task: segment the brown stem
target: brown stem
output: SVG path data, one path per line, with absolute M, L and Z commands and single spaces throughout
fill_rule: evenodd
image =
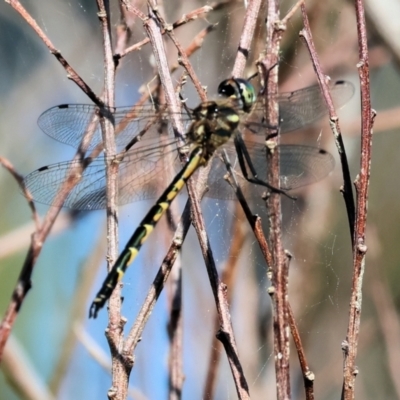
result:
M 207 100 L 207 96 L 192 66 L 184 49 L 174 35 L 173 30 L 168 28 L 164 20 L 159 13 L 157 8 L 152 10 L 159 23 L 164 29 L 169 37 L 172 41 L 176 47 L 178 51 L 179 63 L 185 68 L 195 87 L 199 95 L 201 101 L 204 102 Z
M 190 181 L 188 184 L 188 192 L 191 200 L 192 208 L 192 222 L 198 236 L 200 247 L 202 252 L 214 297 L 216 304 L 220 327 L 216 337 L 223 343 L 228 359 L 235 384 L 237 393 L 239 399 L 248 399 L 250 398 L 248 385 L 244 375 L 242 367 L 239 358 L 231 321 L 227 296 L 227 288 L 225 284 L 220 281 L 217 271 L 209 240 L 207 235 L 203 218 L 201 212 L 200 205 L 196 191 L 192 189 L 194 188 Z
M 168 325 L 168 334 L 170 342 L 169 367 L 169 400 L 177 400 L 181 399 L 182 390 L 184 381 L 183 362 L 183 337 L 182 304 L 182 268 L 172 270 L 173 274 L 171 281 L 171 284 L 173 297 L 171 302 L 170 319 Z
M 272 273 L 272 285 L 269 292 L 273 303 L 274 345 L 275 364 L 277 391 L 277 400 L 291 399 L 290 384 L 289 361 L 290 348 L 289 343 L 288 300 L 288 267 L 283 249 L 281 225 L 282 218 L 281 209 L 281 196 L 276 193 L 271 193 L 267 200 L 270 223 L 270 239 L 273 262 L 269 267 Z M 279 126 L 278 105 L 276 99 L 278 88 L 278 72 L 279 50 L 283 27 L 279 19 L 279 4 L 277 0 L 268 2 L 266 46 L 266 55 L 260 64 L 266 88 L 265 92 L 266 112 L 270 126 Z M 266 147 L 272 150 L 267 152 L 267 162 L 269 166 L 267 181 L 273 186 L 279 188 L 280 181 L 279 160 L 279 152 L 276 147 L 279 143 L 279 134 L 273 139 L 268 141 L 269 145 Z M 267 135 L 272 134 L 271 130 L 267 130 Z
M 231 244 L 229 253 L 221 274 L 221 281 L 227 286 L 229 290 L 227 293 L 227 301 L 231 303 L 233 296 L 235 283 L 239 266 L 239 259 L 247 238 L 247 232 L 242 221 L 238 218 L 234 220 L 234 224 L 232 229 L 233 237 Z M 222 354 L 221 349 L 221 344 L 215 336 L 212 341 L 208 365 L 206 383 L 205 382 L 203 397 L 205 399 L 213 399 L 214 397 L 217 381 L 217 374 Z M 220 324 L 218 316 L 216 316 L 214 322 L 214 327 L 213 332 L 217 332 L 219 328 Z M 236 202 L 234 214 L 236 214 L 240 207 L 239 203 Z
M 250 50 L 251 44 L 255 30 L 262 2 L 261 0 L 251 0 L 248 4 L 246 11 L 243 28 L 235 61 L 232 73 L 232 77 L 241 77 L 243 74 L 249 54 Z
M 106 164 L 106 175 L 107 243 L 107 269 L 110 270 L 116 260 L 118 252 L 118 163 L 113 161 L 113 156 L 117 153 L 115 141 L 113 116 L 108 113 L 101 114 L 100 119 Z M 130 371 L 129 362 L 120 355 L 120 348 L 123 341 L 123 330 L 124 322 L 121 318 L 121 300 L 120 285 L 118 285 L 111 295 L 109 302 L 109 320 L 106 335 L 110 349 L 112 358 L 112 387 L 107 394 L 110 399 L 122 400 L 126 398 Z M 112 110 L 115 106 L 115 67 L 113 55 L 111 32 L 109 2 L 106 0 L 97 0 L 98 14 L 101 26 L 103 42 L 104 66 L 104 101 L 108 110 Z
M 296 349 L 298 355 L 301 368 L 303 376 L 303 384 L 304 382 L 306 400 L 314 400 L 314 382 L 315 376 L 313 372 L 309 368 L 306 358 L 304 349 L 294 316 L 293 312 L 289 303 L 288 308 L 289 320 L 290 328 L 292 336 Z
M 213 10 L 219 9 L 229 4 L 229 1 L 218 3 L 219 2 L 214 3 L 204 6 L 184 15 L 177 21 L 172 24 L 172 30 L 182 26 L 191 21 L 199 18 L 200 16 Z M 141 41 L 129 47 L 122 51 L 117 52 L 114 56 L 117 61 L 133 51 L 140 50 L 142 47 L 150 42 L 150 38 L 146 38 Z M 123 2 L 127 10 L 130 11 L 131 5 L 123 0 Z M 164 35 L 168 31 L 164 28 L 161 33 Z
M 24 195 L 27 200 L 32 213 L 32 217 L 34 221 L 36 230 L 40 229 L 40 218 L 36 210 L 32 195 L 29 191 L 25 186 L 23 176 L 19 174 L 9 160 L 5 159 L 4 157 L 0 157 L 0 164 L 6 169 L 7 169 L 17 182 Z
M 67 61 L 62 55 L 54 46 L 48 37 L 18 0 L 6 0 L 6 3 L 10 4 L 22 17 L 31 27 L 48 48 L 64 68 L 67 74 L 68 79 L 72 80 L 87 95 L 94 103 L 100 107 L 104 106 L 104 104 L 101 100 L 84 81 L 76 71 L 71 67 Z
M 355 398 L 355 381 L 358 370 L 356 366 L 356 360 L 360 326 L 362 298 L 362 287 L 365 264 L 365 257 L 367 249 L 365 238 L 367 211 L 368 194 L 371 166 L 372 134 L 373 122 L 375 115 L 371 107 L 369 69 L 369 63 L 364 6 L 362 0 L 355 0 L 355 4 L 359 50 L 359 60 L 358 67 L 360 80 L 361 94 L 361 147 L 360 170 L 355 182 L 356 193 L 357 199 L 353 249 L 353 271 L 349 318 L 346 342 L 346 347 L 344 353 L 344 374 L 342 398 L 346 400 L 350 400 Z
M 330 94 L 328 83 L 322 70 L 312 37 L 312 35 L 306 11 L 304 2 L 301 6 L 304 27 L 299 36 L 302 37 L 307 45 L 316 75 L 328 109 L 330 120 L 331 128 L 333 132 L 341 163 L 344 184 L 341 190 L 345 201 L 351 237 L 354 246 L 354 231 L 355 209 L 352 187 L 349 167 L 338 118 L 335 109 L 332 98 Z

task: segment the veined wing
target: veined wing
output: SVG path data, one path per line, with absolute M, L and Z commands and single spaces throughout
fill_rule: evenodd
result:
M 106 161 L 104 156 L 99 156 L 95 158 L 85 158 L 83 162 L 77 161 L 70 161 L 53 164 L 37 169 L 25 177 L 24 183 L 33 196 L 34 200 L 40 203 L 52 205 L 66 178 L 71 174 L 78 174 L 81 178 L 68 195 L 64 203 L 64 207 L 79 210 L 89 210 L 102 209 L 106 207 Z M 180 166 L 177 160 L 176 140 L 171 140 L 161 145 L 159 140 L 147 141 L 146 146 L 136 147 L 125 153 L 120 153 L 117 157 L 119 166 L 118 177 L 119 203 L 121 205 L 136 201 L 154 198 L 158 197 L 165 186 L 165 182 L 169 182 L 175 175 Z M 82 165 L 87 166 L 82 172 Z
M 88 150 L 92 150 L 102 143 L 98 106 L 86 104 L 64 104 L 47 109 L 38 119 L 38 125 L 47 135 L 58 141 L 76 148 L 80 145 L 82 138 L 87 130 L 93 129 L 94 131 Z M 280 107 L 281 133 L 288 132 L 306 127 L 326 115 L 327 111 L 319 86 L 317 85 L 279 95 L 278 100 Z M 117 107 L 112 114 L 114 118 L 117 148 L 121 150 L 136 136 L 146 131 L 145 137 L 151 139 L 157 136 L 170 118 L 168 111 L 164 109 L 156 111 L 153 105 L 148 104 L 141 106 Z M 335 104 L 339 107 L 345 104 L 354 94 L 354 86 L 349 82 L 341 80 L 331 84 L 331 91 Z M 253 114 L 258 119 L 254 122 L 261 123 L 263 112 L 262 107 L 256 105 Z M 188 122 L 192 119 L 192 115 L 182 114 L 183 121 Z
M 315 85 L 288 93 L 284 93 L 278 96 L 279 109 L 280 115 L 280 127 L 281 133 L 289 132 L 309 126 L 326 115 L 327 115 L 327 108 L 321 91 L 319 85 Z M 351 99 L 355 91 L 354 85 L 348 81 L 338 80 L 330 85 L 330 89 L 333 100 L 336 107 L 340 108 Z
M 177 147 L 175 139 L 161 145 L 159 141 L 154 140 L 141 147 L 131 149 L 120 159 L 118 177 L 119 203 L 121 205 L 137 201 L 156 198 L 182 167 L 177 156 Z M 86 168 L 82 173 L 80 168 L 81 163 L 73 161 L 52 164 L 32 172 L 25 179 L 25 184 L 37 202 L 51 205 L 65 180 L 72 169 L 82 175 L 81 179 L 71 191 L 64 202 L 64 206 L 71 209 L 84 210 L 102 209 L 106 207 L 106 198 L 105 161 L 103 155 L 92 159 L 85 159 Z M 289 190 L 313 183 L 323 178 L 331 172 L 334 166 L 333 157 L 328 153 L 315 147 L 295 145 L 280 145 L 281 163 L 281 189 Z M 226 167 L 218 157 L 213 157 L 208 184 L 210 190 L 205 194 L 209 197 L 230 200 L 236 199 L 234 193 L 223 177 L 226 173 Z M 261 179 L 266 179 L 268 166 L 266 158 L 265 147 L 260 143 L 248 142 L 247 146 L 254 165 Z M 266 189 L 247 182 L 243 177 L 238 166 L 236 166 L 237 175 L 246 196 L 253 197 L 258 196 Z M 236 151 L 232 143 L 225 145 L 233 165 L 236 161 Z
M 78 148 L 85 133 L 89 130 L 93 130 L 93 135 L 87 150 L 90 151 L 102 144 L 102 136 L 99 118 L 99 109 L 96 105 L 82 104 L 65 104 L 53 107 L 47 110 L 40 115 L 38 119 L 38 124 L 44 133 L 56 140 L 62 143 Z M 111 113 L 114 118 L 116 143 L 118 149 L 121 150 L 130 143 L 133 138 L 146 132 L 145 138 L 152 139 L 158 136 L 170 119 L 170 114 L 164 109 L 157 112 L 153 105 L 147 104 L 142 106 L 120 107 L 115 108 L 115 112 Z M 190 121 L 192 118 L 186 114 L 181 115 L 185 121 Z
M 316 147 L 301 145 L 280 145 L 280 181 L 281 189 L 286 190 L 290 190 L 314 183 L 324 178 L 333 170 L 335 163 L 333 156 L 329 153 Z M 236 199 L 235 193 L 232 189 L 225 181 L 226 167 L 220 158 L 214 157 L 210 171 L 208 182 L 209 190 L 206 194 L 206 196 L 219 199 L 232 200 Z M 226 149 L 237 178 L 239 184 L 247 198 L 260 197 L 261 194 L 266 191 L 265 187 L 253 184 L 245 180 L 238 164 L 236 150 L 232 147 L 227 147 Z M 259 178 L 265 181 L 267 177 L 268 167 L 266 156 L 266 148 L 258 143 L 246 143 L 246 144 Z

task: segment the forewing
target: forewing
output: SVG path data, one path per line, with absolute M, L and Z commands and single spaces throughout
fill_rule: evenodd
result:
M 39 116 L 38 123 L 39 127 L 49 136 L 58 141 L 76 148 L 80 146 L 83 137 L 87 131 L 92 133 L 88 148 L 88 152 L 98 147 L 102 148 L 102 137 L 100 124 L 98 107 L 86 104 L 66 104 L 53 107 L 47 110 Z M 117 149 L 121 150 L 130 143 L 132 139 L 138 135 L 144 135 L 145 138 L 152 139 L 156 138 L 161 132 L 165 132 L 168 121 L 170 116 L 167 111 L 156 111 L 152 105 L 146 105 L 138 107 L 117 107 L 115 112 L 111 114 L 115 125 L 115 134 Z M 191 118 L 186 115 L 183 120 L 187 121 Z
M 321 91 L 319 85 L 315 85 L 289 93 L 284 93 L 278 97 L 280 117 L 280 129 L 282 133 L 288 132 L 303 128 L 311 124 L 327 115 L 327 108 Z M 341 80 L 332 84 L 330 88 L 331 93 L 335 106 L 339 108 L 349 101 L 354 94 L 355 89 L 352 83 Z

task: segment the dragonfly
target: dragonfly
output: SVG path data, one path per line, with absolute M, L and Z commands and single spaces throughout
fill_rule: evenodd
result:
M 78 183 L 65 199 L 63 207 L 75 210 L 90 210 L 105 209 L 106 203 L 105 159 L 102 153 L 102 139 L 97 106 L 85 104 L 64 104 L 47 109 L 38 119 L 38 125 L 47 135 L 62 143 L 78 148 L 87 130 L 94 125 L 93 134 L 87 149 L 86 158 L 82 161 L 68 161 L 44 166 L 27 175 L 23 181 L 37 203 L 52 205 L 65 179 L 75 168 L 81 176 Z M 164 132 L 171 116 L 166 110 L 156 111 L 154 106 L 146 104 L 134 107 L 117 107 L 112 114 L 115 126 L 115 141 L 121 160 L 119 164 L 118 180 L 119 206 L 138 201 L 155 199 L 161 194 L 160 189 L 178 173 L 182 166 L 178 156 L 179 145 L 177 140 Z M 298 188 L 319 181 L 330 173 L 334 166 L 333 159 L 330 154 L 316 147 L 295 145 L 280 145 L 280 187 L 285 191 Z M 286 133 L 305 128 L 326 115 L 326 107 L 318 85 L 291 92 L 283 93 L 278 96 L 280 115 L 280 133 Z M 267 177 L 266 148 L 264 142 L 264 130 L 260 124 L 249 123 L 245 117 L 246 121 L 239 126 L 240 132 L 246 135 L 245 148 L 250 156 L 249 160 L 259 177 Z M 235 200 L 235 195 L 223 177 L 226 172 L 226 167 L 218 157 L 214 157 L 207 182 L 208 188 L 207 197 L 225 200 Z M 235 142 L 229 142 L 224 146 L 234 167 L 244 193 L 250 198 L 259 196 L 264 189 L 260 186 L 249 184 L 240 164 L 237 150 L 243 147 L 242 142 L 236 145 L 241 136 L 235 135 Z M 354 86 L 348 81 L 339 80 L 331 85 L 331 94 L 337 107 L 343 106 L 354 94 Z M 235 89 L 226 89 L 233 86 L 225 81 L 218 87 L 221 95 L 234 97 Z M 254 105 L 251 109 L 251 115 L 262 115 L 264 107 L 252 93 Z M 197 118 L 193 110 L 189 110 L 189 115 L 181 115 L 186 127 Z M 247 88 L 247 82 L 238 82 L 245 86 L 245 92 L 253 93 L 255 88 Z M 80 168 L 83 163 L 85 167 L 83 173 Z M 241 118 L 247 113 L 241 110 Z
M 202 166 L 208 163 L 216 151 L 222 147 L 229 153 L 236 154 L 240 142 L 229 143 L 232 137 L 242 137 L 236 133 L 242 124 L 243 116 L 256 111 L 257 97 L 254 89 L 248 81 L 237 79 L 229 79 L 220 84 L 219 91 L 227 99 L 205 102 L 189 112 L 190 125 L 187 131 L 185 148 L 189 147 L 189 157 L 139 225 L 109 273 L 91 306 L 89 316 L 95 318 L 105 303 L 157 223 L 190 177 Z M 116 131 L 116 142 L 118 149 L 122 147 L 119 172 L 119 195 L 121 204 L 138 200 L 156 197 L 157 190 L 165 180 L 164 173 L 169 166 L 176 161 L 177 141 L 166 135 L 160 139 L 160 120 L 164 125 L 171 115 L 162 111 L 157 115 L 152 108 L 146 106 L 138 108 L 117 108 L 113 114 Z M 282 190 L 288 190 L 320 180 L 334 168 L 333 157 L 324 150 L 310 146 L 290 145 L 280 145 L 281 180 Z M 96 118 L 98 111 L 94 105 L 60 105 L 45 111 L 39 118 L 39 126 L 53 138 L 77 148 L 87 128 Z M 314 86 L 280 96 L 280 129 L 284 133 L 309 125 L 326 113 L 318 86 Z M 104 156 L 87 156 L 81 179 L 66 199 L 64 205 L 72 209 L 87 210 L 105 207 L 105 175 Z M 36 201 L 51 204 L 65 177 L 75 162 L 70 161 L 42 167 L 25 177 L 25 183 Z M 256 142 L 246 141 L 246 151 L 254 165 L 250 168 L 260 174 L 267 170 L 264 147 Z M 226 189 L 222 189 L 221 166 L 215 165 L 216 157 L 212 161 L 208 196 L 227 199 L 231 198 Z M 353 95 L 354 87 L 347 81 L 337 81 L 332 87 L 333 96 L 339 104 L 343 104 Z M 87 150 L 94 152 L 102 145 L 100 131 L 97 127 Z M 242 172 L 243 181 L 248 180 L 271 188 L 266 182 L 259 180 L 255 174 L 252 181 L 246 173 Z M 250 132 L 254 132 L 254 123 L 250 123 Z

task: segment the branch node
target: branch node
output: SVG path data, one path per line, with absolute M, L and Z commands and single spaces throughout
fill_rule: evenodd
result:
M 286 31 L 287 26 L 285 22 L 279 20 L 274 23 L 274 27 L 275 31 L 282 32 Z
M 365 254 L 367 251 L 367 245 L 365 245 L 364 240 L 360 238 L 359 241 L 358 245 L 357 246 L 357 250 L 360 252 L 358 253 Z
M 285 249 L 284 252 L 287 258 L 290 260 L 294 257 L 293 256 L 289 250 Z
M 306 375 L 304 375 L 307 380 L 311 382 L 313 382 L 315 379 L 315 375 L 312 371 L 308 370 L 305 374 Z
M 274 286 L 270 286 L 267 290 L 268 294 L 271 296 L 273 296 L 275 293 L 275 288 Z
M 347 340 L 343 340 L 341 346 L 343 352 L 347 355 L 349 350 L 349 344 Z

